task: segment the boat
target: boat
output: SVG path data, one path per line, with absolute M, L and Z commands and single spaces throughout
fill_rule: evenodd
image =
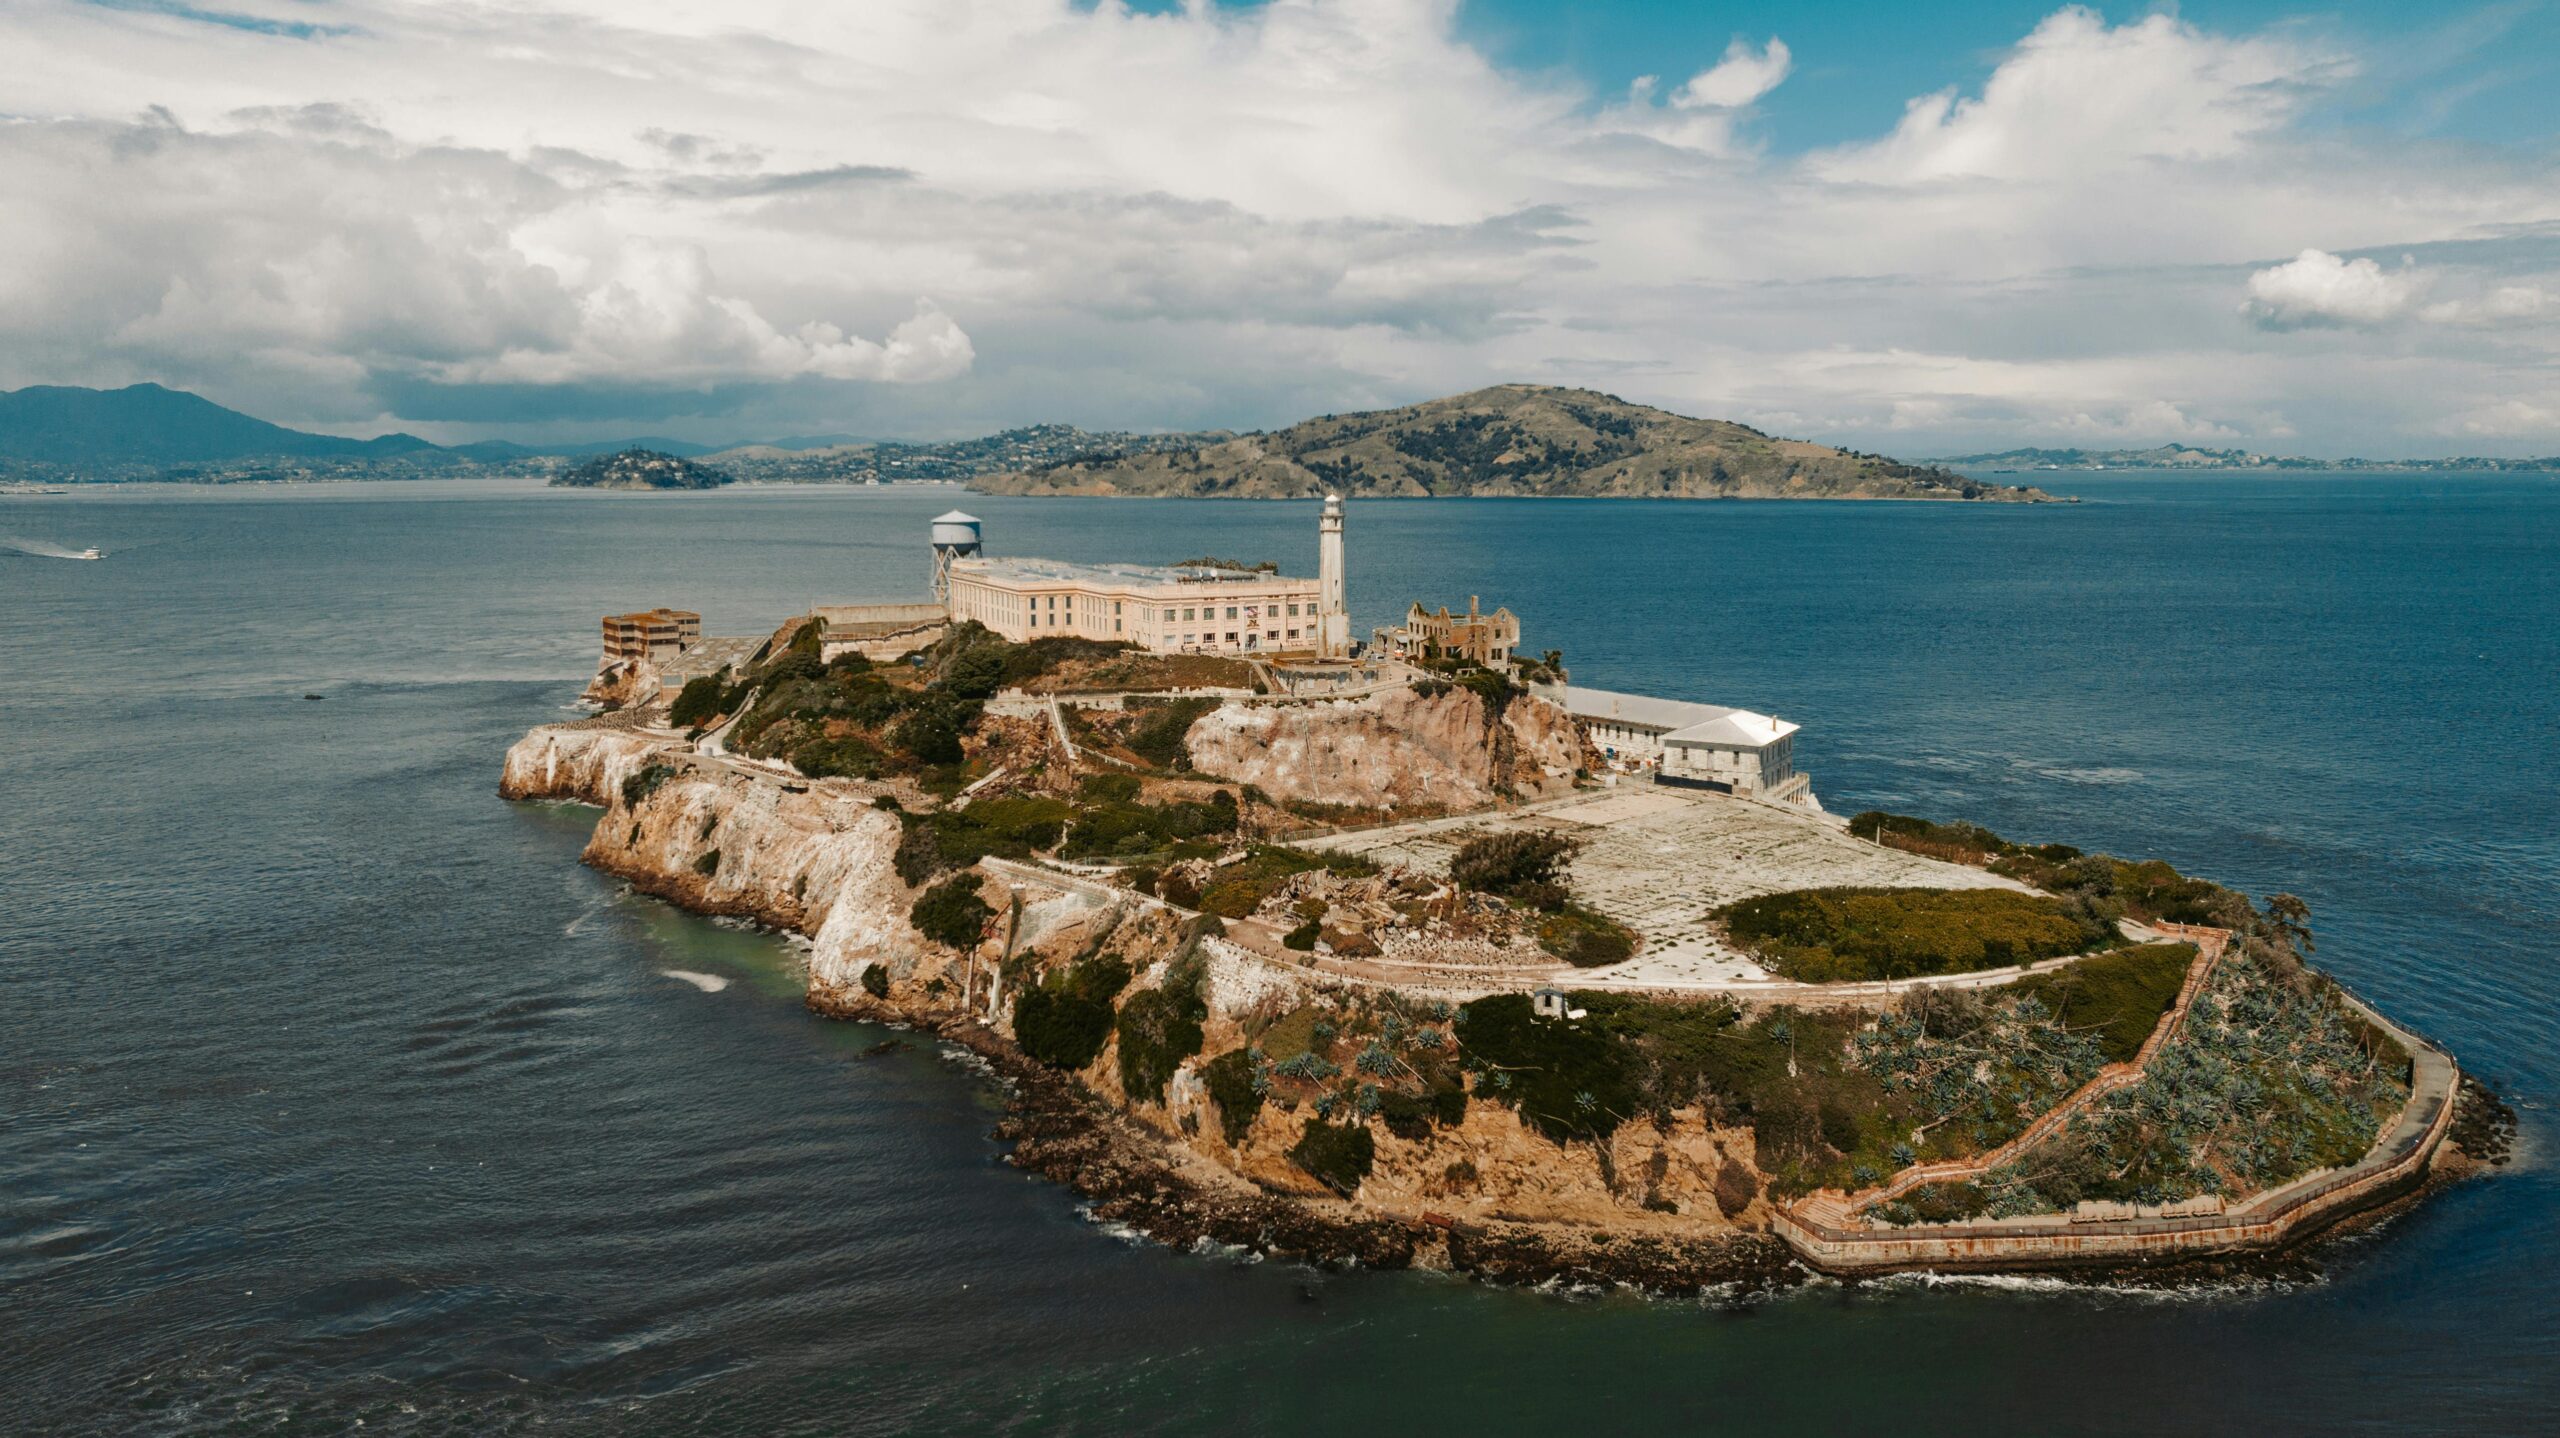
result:
M 93 546 L 69 557 L 81 560 L 102 560 L 105 556 L 99 548 Z

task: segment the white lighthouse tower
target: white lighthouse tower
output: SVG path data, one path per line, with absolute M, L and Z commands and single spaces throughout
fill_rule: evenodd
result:
M 1350 627 L 1345 593 L 1343 515 L 1341 496 L 1330 494 L 1325 499 L 1320 521 L 1319 564 L 1320 593 L 1318 630 L 1319 652 L 1323 658 L 1346 658 L 1350 649 Z

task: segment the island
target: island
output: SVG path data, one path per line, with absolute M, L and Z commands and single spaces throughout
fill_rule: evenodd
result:
M 1202 437 L 1195 443 L 1093 455 L 977 477 L 971 487 L 999 494 L 1240 498 L 1309 498 L 1332 492 L 1349 496 L 1964 500 L 2049 503 L 2043 490 L 1990 483 L 1947 470 L 1771 435 L 1738 423 L 1686 417 L 1591 390 L 1510 383 L 1400 408 L 1317 418 L 1271 433 Z
M 725 471 L 666 453 L 635 447 L 596 457 L 563 470 L 548 481 L 552 486 L 632 491 L 701 490 L 714 489 L 733 482 Z
M 2308 910 L 2285 894 L 2258 900 L 2177 869 L 1891 812 L 1829 813 L 1794 757 L 1800 724 L 1761 710 L 1584 686 L 1556 650 L 1531 651 L 1509 607 L 1414 602 L 1399 623 L 1354 640 L 1343 604 L 1346 505 L 1320 506 L 1314 579 L 1260 561 L 1082 564 L 990 554 L 980 521 L 954 510 L 921 535 L 933 592 L 907 605 L 820 605 L 760 635 L 706 637 L 694 612 L 657 607 L 606 619 L 594 717 L 534 727 L 505 756 L 502 795 L 598 807 L 584 862 L 690 911 L 753 920 L 807 940 L 807 1004 L 822 1015 L 913 1025 L 980 1057 L 1005 1081 L 1011 1161 L 1085 1194 L 1095 1215 L 1182 1247 L 1209 1241 L 1317 1261 L 1697 1293 L 1919 1269 L 2174 1275 L 2276 1263 L 2504 1157 L 2514 1117 L 2450 1058 L 2310 965 Z

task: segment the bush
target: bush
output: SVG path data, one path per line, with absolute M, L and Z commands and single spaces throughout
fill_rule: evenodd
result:
M 1264 1088 L 1251 1049 L 1236 1049 L 1220 1055 L 1199 1067 L 1198 1073 L 1219 1110 L 1222 1135 L 1231 1147 L 1244 1139 L 1265 1101 Z
M 1717 911 L 1734 940 L 1783 976 L 1811 983 L 1890 979 L 1998 968 L 2110 946 L 2121 941 L 2112 930 L 2100 929 L 2058 899 L 1994 889 L 1954 890 L 1827 888 L 1785 892 L 1743 900 Z
M 2003 987 L 2003 992 L 2036 996 L 2065 1027 L 2094 1031 L 2107 1062 L 2131 1062 L 2181 991 L 2197 951 L 2183 942 L 2136 946 L 2087 958 L 2053 973 L 2030 976 Z
M 696 873 L 706 876 L 715 875 L 721 864 L 721 850 L 712 849 L 699 856 L 694 862 L 692 867 Z
M 1114 1017 L 1112 1001 L 1130 979 L 1128 966 L 1113 956 L 1100 956 L 1051 975 L 1017 995 L 1013 1020 L 1017 1043 L 1035 1060 L 1063 1070 L 1079 1070 L 1092 1063 L 1112 1033 Z
M 1125 1094 L 1160 1101 L 1180 1062 L 1201 1052 L 1206 1007 L 1199 995 L 1206 969 L 1194 958 L 1171 973 L 1162 987 L 1133 995 L 1122 1007 L 1118 1017 L 1120 1077 Z
M 1288 1154 L 1294 1164 L 1342 1196 L 1354 1196 L 1374 1164 L 1374 1138 L 1363 1125 L 1335 1125 L 1311 1118 Z
M 1190 762 L 1185 742 L 1188 732 L 1196 721 L 1219 706 L 1217 700 L 1205 698 L 1175 699 L 1155 708 L 1126 732 L 1122 742 L 1131 753 L 1160 769 L 1189 769 Z
M 875 961 L 865 966 L 859 977 L 860 987 L 874 999 L 885 999 L 890 991 L 887 970 L 884 964 Z
M 1282 939 L 1284 947 L 1296 951 L 1312 951 L 1322 934 L 1321 920 L 1307 919 L 1289 931 Z
M 1563 902 L 1565 871 L 1581 847 L 1579 841 L 1565 835 L 1535 830 L 1513 830 L 1474 837 L 1459 848 L 1450 861 L 1450 879 L 1461 887 L 1534 903 L 1538 907 L 1557 907 Z
M 979 897 L 977 876 L 962 872 L 931 887 L 911 906 L 910 921 L 917 931 L 929 939 L 959 949 L 973 948 L 983 935 L 986 923 L 995 912 Z
M 1474 1096 L 1514 1105 L 1525 1119 L 1549 1137 L 1601 1139 L 1645 1107 L 1637 1086 L 1638 1072 L 1633 1051 L 1596 1025 L 1548 1021 L 1535 1018 L 1528 994 L 1502 994 L 1479 1000 L 1462 1008 L 1458 1028 L 1463 1062 L 1479 1074 Z
M 801 743 L 789 750 L 788 759 L 794 767 L 813 777 L 877 778 L 884 772 L 885 759 L 878 747 L 858 734 L 836 737 L 821 737 Z
M 1564 902 L 1540 919 L 1535 929 L 1541 948 L 1577 967 L 1598 967 L 1625 961 L 1635 953 L 1635 932 L 1585 907 Z
M 728 671 L 725 667 L 716 673 L 697 677 L 684 685 L 669 710 L 669 723 L 680 728 L 691 728 L 723 712 L 723 699 L 728 693 Z
M 961 742 L 961 726 L 950 716 L 937 710 L 915 711 L 898 724 L 892 735 L 893 742 L 920 763 L 934 765 L 959 763 L 966 755 Z
M 653 763 L 624 778 L 621 788 L 621 795 L 626 806 L 635 806 L 652 794 L 677 772 L 672 766 Z

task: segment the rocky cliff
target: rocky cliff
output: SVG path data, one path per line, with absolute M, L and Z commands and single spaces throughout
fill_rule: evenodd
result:
M 1539 799 L 1568 793 L 1585 761 L 1581 733 L 1561 708 L 1535 696 L 1515 696 L 1493 717 L 1483 696 L 1466 687 L 1443 686 L 1435 693 L 1400 688 L 1355 700 L 1287 705 L 1228 704 L 1195 722 L 1185 743 L 1195 770 L 1259 787 L 1277 799 L 1377 808 L 1412 807 L 1459 809 L 1487 806 L 1498 798 Z

